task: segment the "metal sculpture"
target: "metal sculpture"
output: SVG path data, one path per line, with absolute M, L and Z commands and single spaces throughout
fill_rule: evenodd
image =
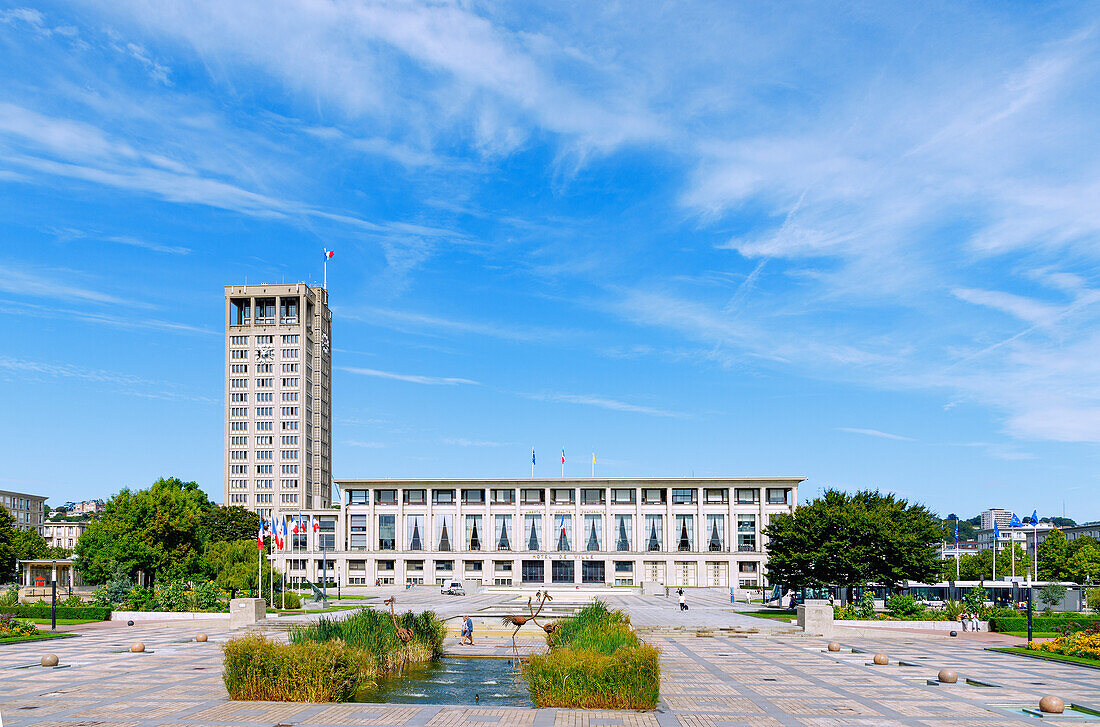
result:
M 383 602 L 390 606 L 391 616 L 398 638 L 404 642 L 408 642 L 412 637 L 412 633 L 407 629 L 401 627 L 397 624 L 394 608 L 396 601 L 395 597 L 390 597 Z
M 513 651 L 518 654 L 518 648 L 515 641 L 515 637 L 521 627 L 529 621 L 533 621 L 537 624 L 536 618 L 541 611 L 547 600 L 552 600 L 548 593 L 544 593 L 539 604 L 538 610 L 532 610 L 532 600 L 529 596 L 527 604 L 530 616 L 506 616 L 502 618 L 502 624 L 515 626 L 512 636 Z

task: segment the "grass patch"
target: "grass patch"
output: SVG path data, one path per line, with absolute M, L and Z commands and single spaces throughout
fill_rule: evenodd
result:
M 524 661 L 522 668 L 534 704 L 539 707 L 561 707 L 591 709 L 654 709 L 659 699 L 660 678 L 658 649 L 640 641 L 630 627 L 629 618 L 621 611 L 612 611 L 598 600 L 559 622 L 557 631 L 548 638 L 551 649 L 549 654 L 533 656 Z
M 13 636 L 6 636 L 0 637 L 0 644 L 26 642 L 43 640 L 55 638 L 72 636 L 70 634 L 47 631 L 41 631 L 36 634 Z
M 74 625 L 99 622 L 99 619 L 67 618 L 59 618 L 55 621 L 59 625 Z M 49 625 L 52 623 L 50 618 L 35 618 L 30 620 L 39 625 Z
M 741 611 L 742 614 L 758 618 L 773 620 L 789 621 L 797 617 L 796 611 L 790 610 L 769 610 L 767 611 Z
M 1060 636 L 1060 634 L 1048 631 L 1033 631 L 1032 638 L 1054 638 Z M 1001 632 L 1009 635 L 1026 639 L 1028 635 L 1026 630 L 1022 631 L 1017 631 Z
M 1022 655 L 1030 658 L 1045 659 L 1060 662 L 1086 665 L 1100 668 L 1100 660 L 1083 657 L 1073 656 L 1041 651 L 1030 650 L 1025 647 L 1000 647 L 988 649 L 996 652 Z

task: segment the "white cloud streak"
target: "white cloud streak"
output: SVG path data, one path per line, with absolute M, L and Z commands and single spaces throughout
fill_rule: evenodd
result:
M 838 431 L 869 436 L 879 438 L 898 441 L 912 442 L 916 441 L 915 439 L 874 429 L 865 428 L 839 427 Z
M 353 367 L 336 367 L 340 370 L 360 375 L 425 385 L 441 386 L 464 385 L 479 385 L 479 382 L 465 378 L 453 377 L 440 377 L 404 374 L 367 368 Z

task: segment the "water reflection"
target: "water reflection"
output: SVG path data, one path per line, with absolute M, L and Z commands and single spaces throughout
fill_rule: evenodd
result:
M 447 657 L 428 663 L 407 664 L 403 669 L 379 682 L 376 687 L 364 690 L 358 694 L 355 701 L 378 703 L 453 704 L 499 706 L 532 706 L 526 684 L 519 672 L 520 660 L 511 658 L 461 658 Z

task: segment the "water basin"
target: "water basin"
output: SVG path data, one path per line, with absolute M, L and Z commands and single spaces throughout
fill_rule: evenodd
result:
M 359 702 L 405 704 L 441 704 L 528 707 L 532 706 L 526 683 L 518 672 L 519 661 L 511 658 L 479 658 L 445 657 L 432 662 L 408 664 L 399 672 L 379 681 L 376 687 L 359 692 L 354 701 Z

